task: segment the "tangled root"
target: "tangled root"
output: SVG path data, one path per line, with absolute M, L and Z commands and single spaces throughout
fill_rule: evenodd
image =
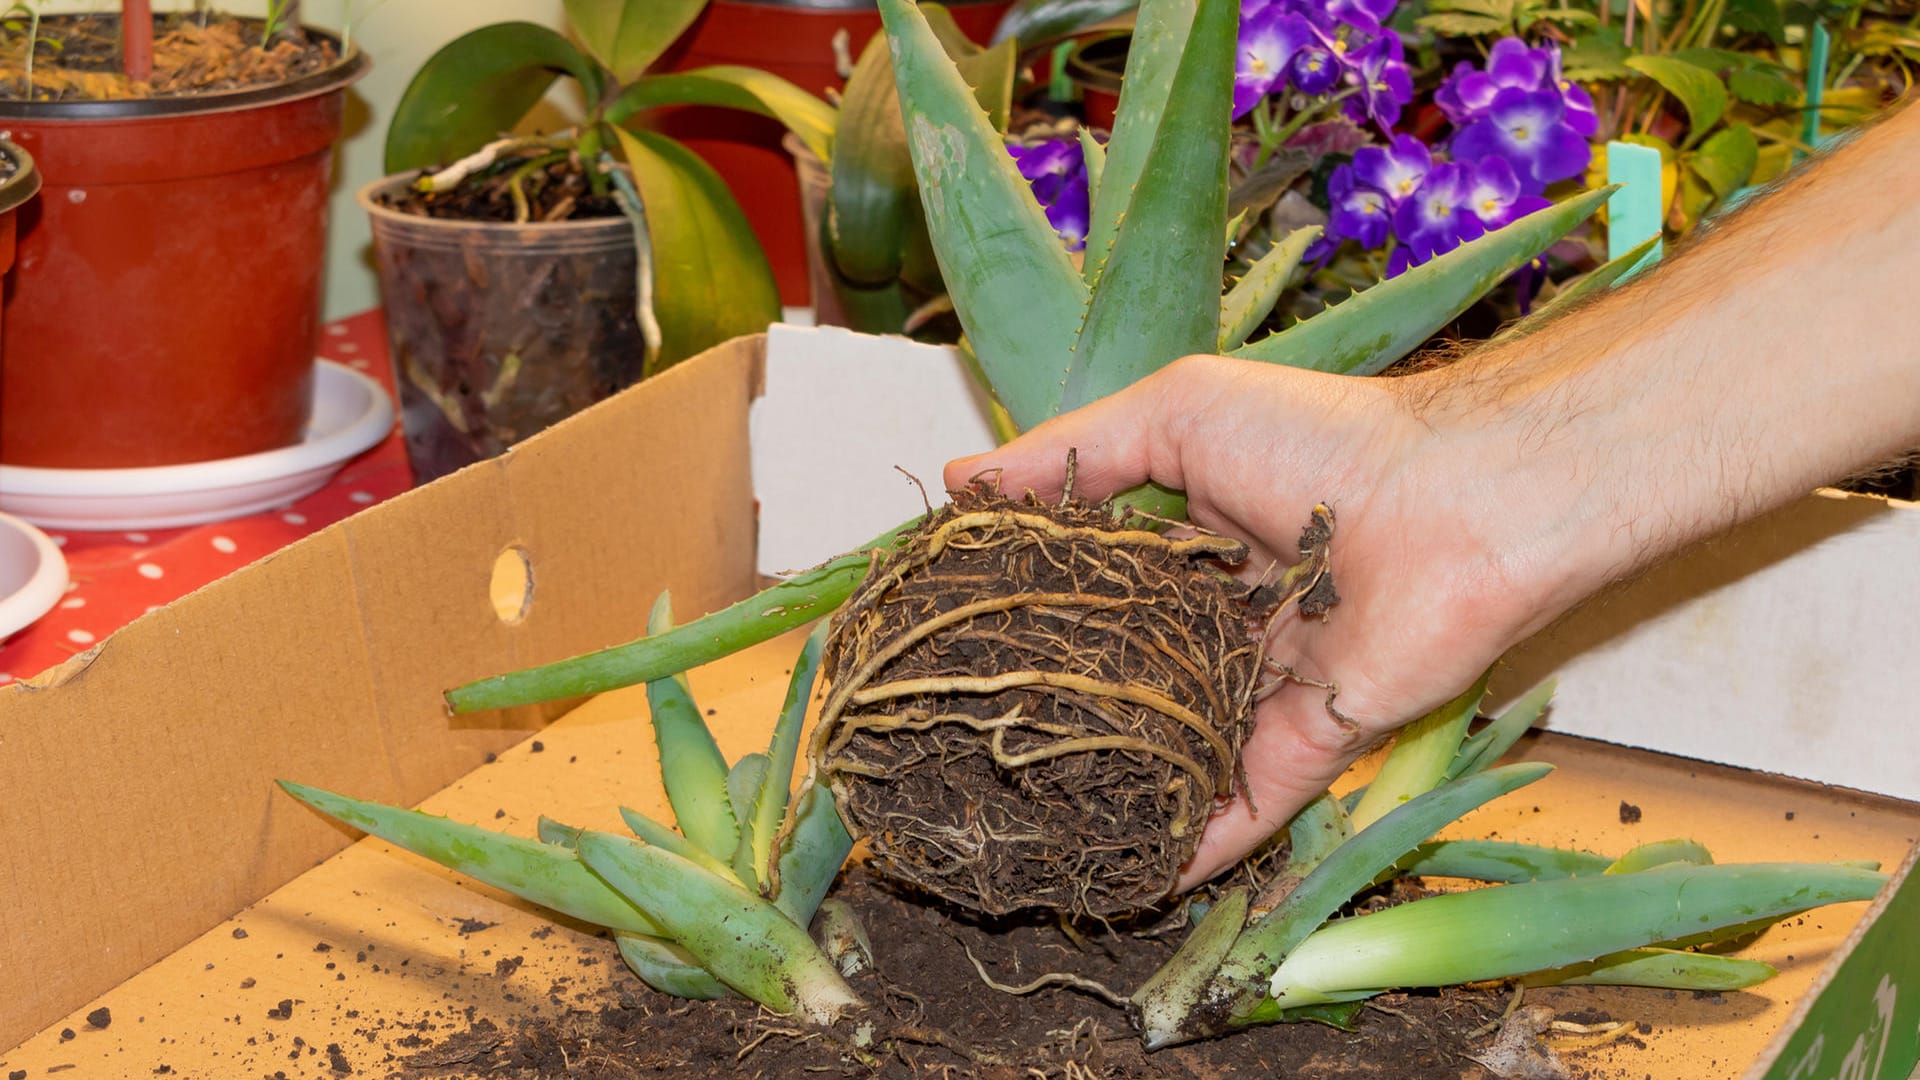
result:
M 1032 907 L 1110 919 L 1149 908 L 1168 897 L 1215 803 L 1235 790 L 1269 621 L 1292 600 L 1317 615 L 1335 600 L 1325 562 L 1332 515 L 1320 507 L 1302 542 L 1302 559 L 1276 587 L 1249 588 L 1220 569 L 1247 557 L 1244 544 L 1211 534 L 1175 539 L 1127 524 L 1119 511 L 1070 499 L 1051 507 L 977 487 L 960 492 L 876 569 L 835 618 L 825 662 L 833 686 L 811 745 L 818 781 L 829 784 L 850 832 L 868 839 L 875 868 L 967 909 L 998 915 Z

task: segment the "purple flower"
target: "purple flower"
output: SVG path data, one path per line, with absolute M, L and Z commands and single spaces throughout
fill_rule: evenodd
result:
M 1303 94 L 1317 97 L 1326 94 L 1342 76 L 1344 67 L 1339 57 L 1339 44 L 1330 41 L 1316 29 L 1315 40 L 1299 49 L 1288 66 L 1287 71 L 1292 86 Z
M 1566 106 L 1561 96 L 1552 90 L 1499 89 L 1485 115 L 1461 129 L 1450 144 L 1454 161 L 1475 161 L 1491 156 L 1505 157 L 1512 165 L 1525 190 L 1538 194 L 1549 184 L 1584 172 L 1591 154 L 1586 140 L 1566 121 Z
M 1355 239 L 1363 248 L 1378 248 L 1386 242 L 1393 209 L 1386 194 L 1379 189 L 1359 181 L 1355 165 L 1343 165 L 1336 168 L 1328 177 L 1329 221 L 1320 244 L 1330 245 L 1326 250 L 1327 255 L 1344 239 Z
M 1358 91 L 1344 103 L 1346 113 L 1356 124 L 1371 121 L 1383 132 L 1390 133 L 1403 108 L 1413 97 L 1412 77 L 1404 60 L 1404 48 L 1397 32 L 1389 31 L 1379 37 L 1357 47 L 1346 57 L 1345 81 Z
M 1538 195 L 1523 193 L 1520 182 L 1511 164 L 1503 156 L 1486 157 L 1469 166 L 1463 201 L 1488 231 L 1502 227 L 1521 217 L 1551 205 L 1550 200 Z
M 1558 90 L 1565 105 L 1567 122 L 1578 134 L 1591 140 L 1598 132 L 1598 122 L 1593 100 L 1584 88 L 1564 78 L 1561 73 L 1561 54 L 1557 48 L 1549 49 L 1549 67 L 1546 88 Z
M 1243 116 L 1265 97 L 1284 85 L 1290 65 L 1301 48 L 1314 40 L 1313 30 L 1304 16 L 1288 11 L 1285 4 L 1277 0 L 1253 9 L 1243 6 L 1239 33 L 1234 92 L 1234 119 Z
M 1430 149 L 1415 136 L 1403 134 L 1395 137 L 1390 147 L 1368 146 L 1357 150 L 1353 155 L 1351 168 L 1358 182 L 1383 194 L 1392 209 L 1416 191 L 1433 166 Z
M 1333 19 L 1352 26 L 1371 34 L 1378 34 L 1397 6 L 1397 0 L 1326 0 L 1324 10 Z
M 1454 163 L 1446 163 L 1434 167 L 1411 197 L 1401 203 L 1394 213 L 1393 228 L 1399 240 L 1395 261 L 1403 257 L 1407 265 L 1418 265 L 1483 234 L 1486 229 L 1467 202 L 1471 178 L 1464 166 Z
M 1025 178 L 1055 231 L 1067 242 L 1070 251 L 1083 248 L 1090 223 L 1089 183 L 1082 150 L 1077 140 L 1053 139 L 1030 145 L 1009 145 L 1008 149 L 1021 175 Z

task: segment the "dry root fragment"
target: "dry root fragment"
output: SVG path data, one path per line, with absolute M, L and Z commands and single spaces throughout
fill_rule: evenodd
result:
M 1235 788 L 1268 622 L 1291 601 L 1311 596 L 1319 611 L 1333 599 L 1324 566 L 1332 516 L 1321 509 L 1303 542 L 1305 559 L 1277 586 L 1248 589 L 1217 565 L 1245 559 L 1243 544 L 1210 534 L 1176 539 L 1123 524 L 1117 511 L 1072 500 L 1049 507 L 976 488 L 961 492 L 872 573 L 836 618 L 825 662 L 833 687 L 811 745 L 819 779 L 830 785 L 850 831 L 868 839 L 875 868 L 966 908 L 996 914 L 1036 907 L 1111 919 L 1166 899 L 1214 804 Z

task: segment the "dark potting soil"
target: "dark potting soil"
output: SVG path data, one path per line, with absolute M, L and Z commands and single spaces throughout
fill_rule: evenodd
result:
M 572 155 L 534 168 L 518 178 L 525 207 L 515 201 L 513 189 L 515 177 L 540 154 L 506 154 L 496 163 L 471 175 L 449 191 L 426 193 L 410 189 L 381 197 L 381 204 L 400 212 L 441 219 L 505 222 L 550 222 L 618 217 L 622 212 L 614 197 L 593 194 L 586 175 Z
M 1149 938 L 1121 933 L 1068 935 L 1055 923 L 1031 921 L 980 923 L 898 895 L 861 870 L 846 875 L 834 894 L 854 907 L 876 947 L 875 968 L 849 980 L 870 1006 L 871 1039 L 857 1046 L 856 1022 L 825 1030 L 796 1024 L 742 1000 L 688 1002 L 655 993 L 635 979 L 622 979 L 618 1000 L 578 994 L 564 1015 L 500 1025 L 481 1018 L 423 1039 L 396 1021 L 386 1033 L 393 1077 L 419 1078 L 484 1076 L 522 1080 L 563 1075 L 591 1080 L 653 1076 L 864 1077 L 1094 1078 L 1383 1077 L 1411 1080 L 1487 1076 L 1473 1058 L 1491 1047 L 1493 1035 L 1470 1035 L 1500 1015 L 1509 997 L 1497 988 L 1382 996 L 1350 1033 L 1315 1024 L 1267 1026 L 1211 1041 L 1146 1053 L 1122 1011 L 1087 993 L 1053 987 L 1018 997 L 984 986 L 968 953 L 999 983 L 1020 985 L 1048 972 L 1067 971 L 1125 993 L 1170 957 L 1184 930 Z
M 150 81 L 135 84 L 122 73 L 120 18 L 117 14 L 71 14 L 42 16 L 36 29 L 29 18 L 17 14 L 0 23 L 0 98 L 46 101 L 131 99 L 199 95 L 274 85 L 331 67 L 339 58 L 332 43 L 296 30 L 262 45 L 264 23 L 258 19 L 176 12 L 154 15 L 153 70 Z M 31 95 L 28 91 L 28 41 L 32 40 Z

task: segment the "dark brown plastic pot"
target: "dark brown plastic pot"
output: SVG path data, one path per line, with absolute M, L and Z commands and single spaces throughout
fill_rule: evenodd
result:
M 873 0 L 822 0 L 784 3 L 713 0 L 662 61 L 662 68 L 679 71 L 714 64 L 738 64 L 769 71 L 816 95 L 845 88 L 835 64 L 834 36 L 845 30 L 847 50 L 854 59 L 882 25 Z M 795 166 L 780 144 L 785 129 L 776 121 L 737 110 L 708 107 L 687 107 L 663 112 L 651 123 L 688 145 L 719 172 L 738 201 L 766 251 L 784 304 L 804 305 L 809 296 L 806 238 L 802 223 Z M 1011 0 L 948 0 L 947 6 L 961 29 L 975 41 L 986 42 Z
M 0 376 L 0 463 L 63 468 L 137 467 L 219 459 L 288 446 L 302 439 L 309 414 L 320 309 L 331 148 L 339 135 L 346 87 L 367 69 L 358 52 L 328 69 L 279 86 L 224 94 L 128 101 L 50 102 L 0 101 L 0 124 L 37 159 L 45 183 L 44 196 L 21 213 L 16 272 L 5 299 Z
M 623 217 L 526 225 L 428 218 L 383 206 L 380 196 L 401 191 L 417 173 L 377 180 L 358 191 L 358 201 L 371 217 L 391 353 L 400 390 L 404 434 L 416 482 L 423 483 L 489 457 L 637 381 L 642 377 L 644 342 L 636 316 L 637 253 L 631 224 Z
M 1090 38 L 1076 45 L 1069 54 L 1064 66 L 1066 73 L 1079 89 L 1087 127 L 1110 131 L 1114 123 L 1131 35 L 1131 31 L 1118 31 Z

